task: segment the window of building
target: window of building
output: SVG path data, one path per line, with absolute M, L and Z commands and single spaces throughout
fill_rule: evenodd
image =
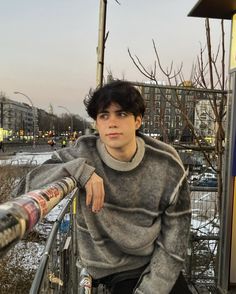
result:
M 165 122 L 165 127 L 168 128 L 170 127 L 170 123 L 169 122 Z
M 170 116 L 169 115 L 165 115 L 165 121 L 170 122 Z
M 175 113 L 178 114 L 182 113 L 181 112 L 180 109 L 175 109 Z
M 159 121 L 160 117 L 159 115 L 154 115 L 154 121 Z
M 166 108 L 165 110 L 165 114 L 168 114 L 169 116 L 170 112 L 170 108 Z

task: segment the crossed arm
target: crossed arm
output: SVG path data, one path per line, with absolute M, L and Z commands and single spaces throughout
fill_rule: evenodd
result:
M 105 193 L 104 188 L 103 179 L 94 172 L 93 173 L 87 182 L 85 186 L 86 194 L 86 205 L 89 206 L 91 205 L 91 208 L 94 213 L 96 213 L 100 211 L 102 209 L 104 202 Z
M 42 188 L 46 185 L 50 184 L 64 177 L 72 176 L 77 180 L 79 187 L 86 189 L 86 202 L 87 206 L 91 207 L 91 210 L 95 213 L 99 212 L 102 208 L 104 204 L 104 200 L 105 194 L 104 188 L 103 179 L 95 173 L 95 168 L 92 167 L 86 164 L 86 159 L 80 158 L 73 160 L 65 163 L 53 160 L 50 160 L 38 167 L 29 172 L 24 178 L 22 178 L 16 189 L 13 193 L 16 196 L 18 196 L 33 190 Z

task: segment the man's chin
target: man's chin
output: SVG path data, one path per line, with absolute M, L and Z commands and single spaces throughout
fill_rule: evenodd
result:
M 118 143 L 116 143 L 108 144 L 110 143 L 106 144 L 105 142 L 105 146 L 112 149 L 121 149 L 123 145 Z

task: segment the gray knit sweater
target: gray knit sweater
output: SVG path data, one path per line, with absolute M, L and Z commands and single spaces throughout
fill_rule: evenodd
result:
M 119 272 L 138 268 L 147 265 L 134 293 L 139 294 L 166 294 L 170 292 L 183 266 L 188 240 L 191 213 L 190 202 L 185 170 L 176 151 L 168 145 L 145 136 L 137 137 L 138 149 L 131 162 L 121 162 L 116 160 L 109 155 L 99 137 L 91 135 L 80 137 L 74 147 L 66 148 L 55 152 L 51 161 L 31 171 L 19 186 L 18 195 L 37 188 L 66 176 L 71 175 L 76 178 L 81 189 L 78 205 L 77 221 L 78 235 L 78 245 L 81 261 L 95 279 Z M 104 179 L 105 201 L 104 208 L 96 214 L 86 207 L 84 186 L 94 171 Z

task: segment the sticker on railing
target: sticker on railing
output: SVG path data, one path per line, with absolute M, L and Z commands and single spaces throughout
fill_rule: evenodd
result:
M 77 184 L 76 180 L 72 177 L 66 177 L 61 180 L 53 183 L 47 186 L 40 190 L 31 191 L 25 194 L 7 202 L 4 204 L 0 205 L 0 256 L 4 255 L 6 251 L 23 237 L 25 233 L 30 231 L 46 214 L 50 212 L 52 208 L 56 206 L 65 196 L 71 192 L 76 188 Z

